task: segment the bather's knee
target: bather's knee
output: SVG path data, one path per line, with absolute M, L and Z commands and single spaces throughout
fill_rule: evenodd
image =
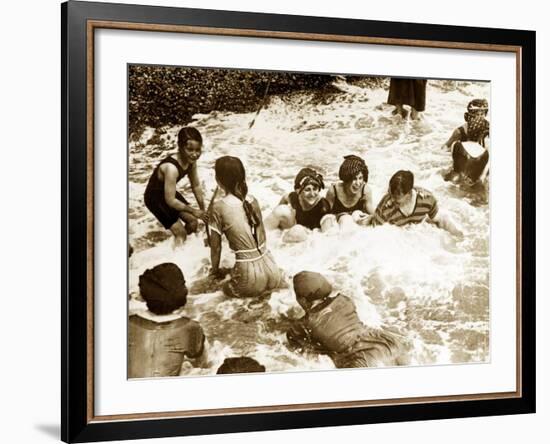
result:
M 197 232 L 198 228 L 198 220 L 196 219 L 192 220 L 187 220 L 185 223 L 185 227 L 187 234 L 189 234 Z

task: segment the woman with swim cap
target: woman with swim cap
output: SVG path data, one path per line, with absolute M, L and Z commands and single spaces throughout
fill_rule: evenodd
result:
M 489 166 L 489 152 L 487 148 L 486 140 L 489 136 L 489 123 L 486 119 L 488 112 L 488 103 L 486 99 L 475 99 L 470 101 L 464 114 L 465 124 L 454 130 L 450 138 L 442 147 L 451 150 L 453 161 L 453 168 L 444 175 L 445 180 L 452 181 L 457 181 L 462 177 L 469 186 L 479 182 L 483 182 L 488 174 Z
M 313 168 L 307 167 L 300 170 L 294 180 L 294 191 L 283 196 L 279 204 L 266 219 L 266 226 L 270 229 L 286 229 L 298 225 L 312 230 L 317 228 L 322 229 L 322 220 L 325 215 L 329 213 L 330 207 L 328 202 L 320 193 L 324 188 L 323 176 Z
M 204 350 L 205 336 L 200 324 L 184 315 L 183 308 L 186 304 L 188 291 L 182 271 L 175 263 L 162 263 L 144 272 L 139 278 L 140 295 L 145 300 L 148 310 L 129 317 L 128 330 L 128 378 L 142 378 L 174 376 L 180 375 L 182 364 L 187 361 L 194 367 L 202 366 L 206 354 Z
M 354 155 L 344 156 L 344 160 L 339 169 L 339 177 L 341 181 L 332 185 L 328 190 L 326 197 L 331 207 L 331 212 L 342 228 L 353 222 L 364 224 L 368 221 L 368 215 L 372 215 L 374 211 L 372 200 L 372 193 L 368 184 L 369 170 L 364 160 L 358 156 Z
M 305 310 L 305 316 L 293 323 L 287 333 L 287 338 L 291 347 L 297 349 L 309 349 L 316 352 L 329 355 L 337 368 L 353 368 L 401 365 L 406 364 L 408 360 L 406 353 L 407 348 L 405 342 L 401 336 L 379 328 L 368 327 L 360 320 L 353 300 L 349 297 L 338 292 L 333 292 L 332 286 L 324 276 L 315 272 L 303 271 L 294 276 L 293 281 L 297 302 Z

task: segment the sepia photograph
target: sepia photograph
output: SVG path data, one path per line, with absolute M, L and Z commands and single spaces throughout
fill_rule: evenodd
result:
M 126 172 L 128 188 L 128 313 L 127 326 L 127 378 L 196 377 L 243 373 L 325 371 L 336 369 L 478 364 L 491 362 L 490 298 L 490 134 L 491 82 L 481 79 L 443 79 L 321 73 L 131 64 L 127 66 L 128 168 Z

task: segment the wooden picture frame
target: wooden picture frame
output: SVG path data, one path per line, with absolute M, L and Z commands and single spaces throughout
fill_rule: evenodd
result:
M 299 428 L 528 413 L 535 411 L 535 32 L 526 31 L 298 16 L 69 1 L 62 5 L 62 374 L 62 439 L 66 442 L 82 442 Z M 394 398 L 394 399 L 292 404 L 147 413 L 143 412 L 127 415 L 96 415 L 94 408 L 94 292 L 97 278 L 94 274 L 94 210 L 97 178 L 94 165 L 94 33 L 99 29 L 117 29 L 145 33 L 152 32 L 281 39 L 290 42 L 295 40 L 401 46 L 412 48 L 464 49 L 484 52 L 514 54 L 516 61 L 516 172 L 516 197 L 516 390 L 494 393 Z

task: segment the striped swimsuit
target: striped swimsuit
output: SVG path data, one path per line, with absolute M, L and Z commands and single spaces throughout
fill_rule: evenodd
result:
M 432 219 L 437 216 L 438 210 L 437 200 L 431 193 L 423 188 L 415 187 L 416 194 L 417 193 L 415 206 L 411 214 L 407 216 L 401 211 L 399 207 L 392 199 L 389 193 L 384 196 L 377 207 L 371 223 L 374 225 L 381 225 L 384 223 L 389 223 L 397 226 L 401 226 L 412 223 L 420 223 L 428 218 Z

